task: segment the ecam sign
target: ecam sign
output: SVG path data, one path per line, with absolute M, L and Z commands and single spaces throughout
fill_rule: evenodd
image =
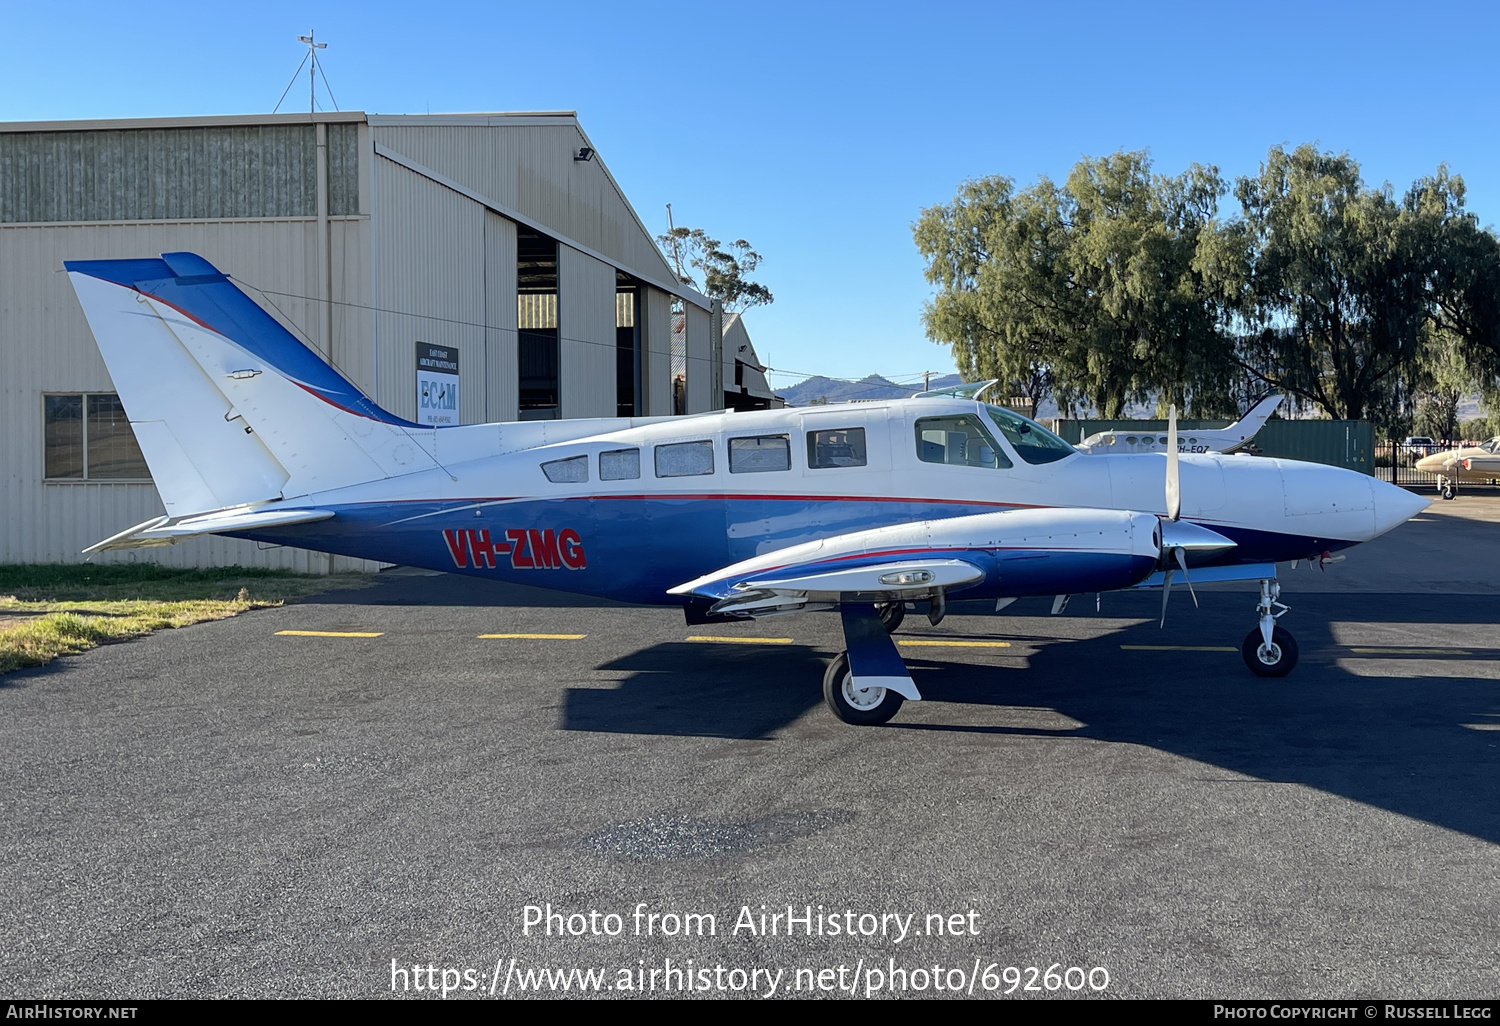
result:
M 459 363 L 459 352 L 456 348 L 417 342 L 416 347 L 416 394 L 417 422 L 426 425 L 456 425 L 460 423 L 458 399 L 460 382 Z

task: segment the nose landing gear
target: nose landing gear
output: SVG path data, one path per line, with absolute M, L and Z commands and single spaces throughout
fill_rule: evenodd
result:
M 1276 620 L 1288 610 L 1287 606 L 1279 602 L 1280 584 L 1274 579 L 1261 579 L 1260 584 L 1260 598 L 1257 609 L 1260 624 L 1245 637 L 1241 650 L 1243 659 L 1253 674 L 1264 677 L 1281 677 L 1291 672 L 1298 660 L 1298 647 L 1290 632 L 1276 625 Z

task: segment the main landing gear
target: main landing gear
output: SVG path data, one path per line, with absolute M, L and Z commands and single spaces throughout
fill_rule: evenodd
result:
M 847 648 L 838 654 L 829 666 L 824 676 L 824 698 L 829 707 L 840 720 L 855 725 L 876 725 L 887 722 L 899 711 L 905 700 L 920 700 L 921 696 L 910 676 L 889 633 L 892 628 L 886 609 L 873 605 L 842 605 L 840 609 Z M 899 622 L 904 608 L 897 602 L 895 623 Z
M 890 688 L 877 685 L 860 686 L 850 668 L 848 651 L 838 653 L 825 672 L 823 687 L 825 701 L 833 712 L 844 722 L 856 725 L 877 725 L 889 721 L 900 709 L 904 703 L 904 697 Z
M 1290 632 L 1276 625 L 1276 620 L 1288 610 L 1287 606 L 1279 602 L 1280 584 L 1274 579 L 1261 579 L 1260 584 L 1260 598 L 1257 609 L 1260 624 L 1246 636 L 1241 646 L 1242 657 L 1252 673 L 1264 677 L 1281 677 L 1291 672 L 1298 660 L 1298 648 Z

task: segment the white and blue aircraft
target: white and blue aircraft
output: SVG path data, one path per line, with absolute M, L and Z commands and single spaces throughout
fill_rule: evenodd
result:
M 1248 668 L 1263 676 L 1285 675 L 1297 661 L 1296 642 L 1276 621 L 1283 612 L 1274 563 L 1321 556 L 1382 534 L 1424 509 L 1426 500 L 1365 475 L 1313 463 L 1178 454 L 1175 437 L 1165 454 L 1086 456 L 1026 417 L 970 399 L 940 397 L 686 417 L 573 420 L 433 427 L 405 421 L 380 408 L 205 260 L 191 253 L 165 253 L 158 259 L 77 261 L 65 264 L 167 511 L 165 515 L 108 538 L 85 551 L 163 545 L 198 535 L 217 534 L 655 605 L 681 605 L 691 624 L 837 608 L 847 644 L 824 675 L 826 702 L 847 723 L 883 723 L 919 693 L 889 636 L 910 603 L 925 603 L 933 625 L 943 618 L 949 596 L 1007 602 L 1021 596 L 1056 596 L 1054 612 L 1073 594 L 1159 586 L 1165 604 L 1174 572 L 1204 580 L 1259 580 L 1257 622 L 1241 646 Z

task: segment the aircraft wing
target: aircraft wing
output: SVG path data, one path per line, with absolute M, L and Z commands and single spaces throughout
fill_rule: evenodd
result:
M 720 569 L 670 589 L 669 594 L 688 598 L 690 608 L 710 617 L 762 616 L 820 606 L 936 599 L 951 590 L 999 587 L 1004 594 L 1052 594 L 1125 588 L 1143 579 L 1157 567 L 1161 538 L 1157 515 L 1113 510 L 1051 508 L 1010 510 L 857 531 L 770 552 Z
M 181 518 L 163 516 L 142 523 L 84 549 L 83 554 L 115 549 L 168 546 L 190 538 L 205 535 L 254 530 L 314 522 L 331 518 L 336 514 L 332 510 L 312 509 L 263 509 L 221 510 L 206 514 Z

